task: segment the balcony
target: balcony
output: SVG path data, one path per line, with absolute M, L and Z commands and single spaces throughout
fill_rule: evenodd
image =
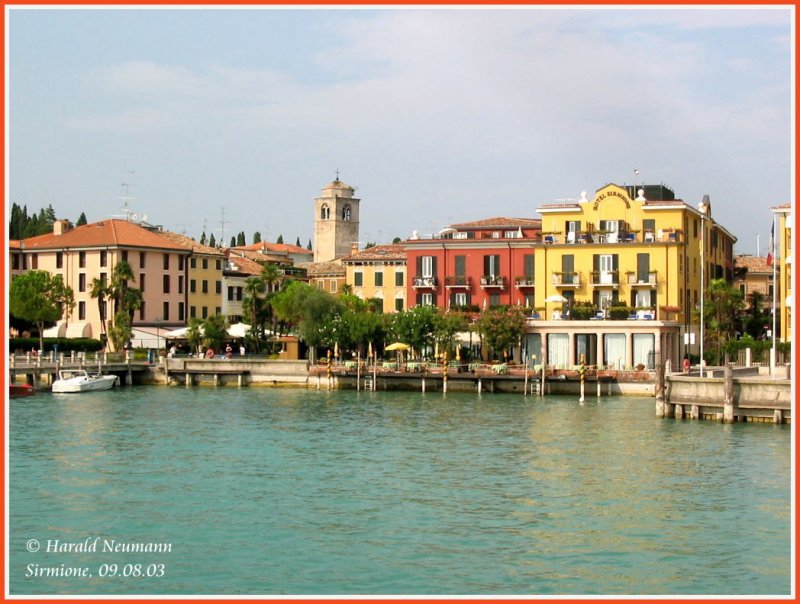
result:
M 465 276 L 447 276 L 445 280 L 445 286 L 449 289 L 470 289 L 472 284 L 471 277 Z
M 632 287 L 645 287 L 649 288 L 657 286 L 657 271 L 651 271 L 641 276 L 635 272 L 627 272 L 627 284 Z M 646 277 L 643 279 L 640 277 Z
M 593 271 L 591 274 L 591 282 L 592 286 L 597 287 L 608 286 L 617 288 L 619 284 L 619 271 Z
M 436 276 L 431 276 L 419 277 L 413 277 L 412 284 L 413 289 L 435 289 L 438 283 Z
M 487 275 L 483 275 L 480 280 L 480 284 L 482 289 L 505 289 L 505 279 L 503 276 Z
M 519 289 L 527 288 L 531 288 L 535 287 L 534 278 L 531 276 L 520 276 L 515 278 L 515 287 Z
M 552 274 L 552 281 L 554 286 L 568 288 L 580 288 L 580 273 L 574 272 L 558 272 Z

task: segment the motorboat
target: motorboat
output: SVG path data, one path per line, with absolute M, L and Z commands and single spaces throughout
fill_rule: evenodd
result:
M 111 389 L 118 381 L 118 377 L 113 375 L 89 375 L 86 370 L 60 370 L 58 379 L 53 382 L 52 387 L 52 392 L 57 393 L 76 393 Z
M 33 386 L 29 384 L 9 384 L 9 394 L 10 398 L 18 398 L 30 396 L 35 394 L 36 392 Z

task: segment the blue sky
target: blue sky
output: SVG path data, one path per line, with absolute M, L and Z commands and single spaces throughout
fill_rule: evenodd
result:
M 591 193 L 606 184 L 664 183 L 693 206 L 708 193 L 714 217 L 739 238 L 737 252 L 755 253 L 758 234 L 765 254 L 774 206 L 793 200 L 793 45 L 790 9 L 544 8 L 348 9 L 225 9 L 12 9 L 7 18 L 9 123 L 8 200 L 36 210 L 51 203 L 59 216 L 75 220 L 83 210 L 91 222 L 122 213 L 125 183 L 131 183 L 129 209 L 164 227 L 198 238 L 204 227 L 219 239 L 224 206 L 226 243 L 234 233 L 260 231 L 265 239 L 308 242 L 313 229 L 313 200 L 340 169 L 341 180 L 359 188 L 362 243 L 437 231 L 447 224 L 495 216 L 535 217 L 538 205 Z

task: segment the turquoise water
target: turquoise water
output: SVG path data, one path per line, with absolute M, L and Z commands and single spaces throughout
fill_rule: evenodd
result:
M 580 407 L 574 397 L 381 392 L 330 392 L 296 389 L 140 387 L 70 396 L 45 394 L 10 401 L 10 594 L 788 594 L 790 590 L 790 427 L 765 424 L 723 424 L 656 419 L 653 399 L 624 397 L 590 398 Z M 77 543 L 97 538 L 125 543 L 170 543 L 171 552 L 45 552 L 48 540 Z M 40 568 L 80 567 L 92 577 L 36 577 Z M 40 541 L 40 551 L 26 551 L 31 538 Z

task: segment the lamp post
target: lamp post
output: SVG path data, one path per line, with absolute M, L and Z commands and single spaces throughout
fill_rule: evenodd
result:
M 704 195 L 703 199 L 698 206 L 700 213 L 701 227 L 700 250 L 701 269 L 700 276 L 700 341 L 699 345 L 700 357 L 700 377 L 704 378 L 704 318 L 705 276 L 705 219 L 707 214 L 709 201 L 707 195 Z
M 157 332 L 156 336 L 156 350 L 157 352 L 160 348 L 160 343 L 159 345 L 160 337 L 160 326 L 162 325 L 163 321 L 162 317 L 157 317 L 154 321 L 156 328 Z

